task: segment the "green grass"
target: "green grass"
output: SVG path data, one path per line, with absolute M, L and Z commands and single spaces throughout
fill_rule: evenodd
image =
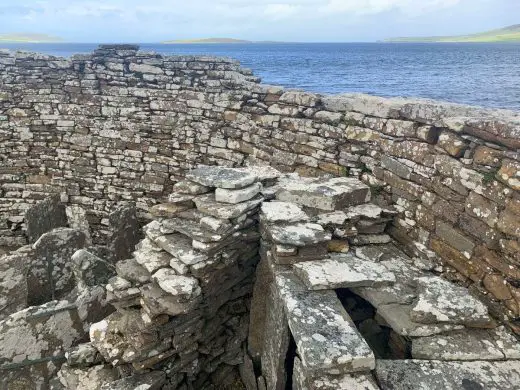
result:
M 461 42 L 520 42 L 520 25 L 515 25 L 504 28 L 470 35 L 452 36 L 422 37 L 405 37 L 388 39 L 384 42 L 454 42 L 452 43 Z
M 60 42 L 64 41 L 61 38 L 45 34 L 21 33 L 14 33 L 10 34 L 0 34 L 0 42 L 26 43 L 39 43 Z

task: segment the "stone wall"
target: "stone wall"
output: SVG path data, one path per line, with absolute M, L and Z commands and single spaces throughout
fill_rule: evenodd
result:
M 395 205 L 399 212 L 388 232 L 404 244 L 415 240 L 434 250 L 446 262 L 445 276 L 473 285 L 475 292 L 487 292 L 491 306 L 514 317 L 520 316 L 520 118 L 517 113 L 420 100 L 379 98 L 365 95 L 322 96 L 259 84 L 259 80 L 233 60 L 204 57 L 163 56 L 138 51 L 134 46 L 101 47 L 92 54 L 63 59 L 33 54 L 0 52 L 0 245 L 23 244 L 23 213 L 31 204 L 53 192 L 65 192 L 68 203 L 84 207 L 93 230 L 93 241 L 105 241 L 108 215 L 116 204 L 123 201 L 135 201 L 145 219 L 150 205 L 163 201 L 187 169 L 201 163 L 231 166 L 266 163 L 284 171 L 296 171 L 303 175 L 315 176 L 328 174 L 359 177 L 371 187 L 378 203 Z

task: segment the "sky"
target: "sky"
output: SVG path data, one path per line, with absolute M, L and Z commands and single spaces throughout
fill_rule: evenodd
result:
M 467 34 L 520 23 L 520 0 L 0 0 L 0 33 L 40 33 L 58 36 L 70 42 L 108 43 L 113 42 L 159 42 L 164 40 L 215 37 L 227 37 L 252 40 L 267 40 L 309 42 L 337 42 L 374 41 L 396 36 L 421 36 Z

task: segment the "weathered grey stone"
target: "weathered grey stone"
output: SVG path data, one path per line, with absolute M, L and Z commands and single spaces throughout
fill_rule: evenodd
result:
M 329 375 L 325 374 L 314 377 L 308 377 L 299 357 L 295 357 L 293 375 L 293 389 L 296 390 L 380 390 L 372 375 L 368 374 L 357 374 Z
M 261 207 L 261 217 L 263 222 L 268 223 L 291 223 L 298 222 L 307 221 L 310 219 L 307 215 L 300 207 L 293 203 L 287 202 L 274 201 L 270 202 L 264 202 Z
M 71 257 L 76 251 L 84 247 L 86 238 L 83 232 L 74 229 L 66 228 L 58 228 L 42 235 L 33 245 L 34 253 L 30 267 L 27 281 L 29 294 L 28 298 L 29 304 L 33 305 L 65 297 L 72 289 L 75 283 L 72 268 L 72 262 Z
M 333 291 L 308 291 L 293 273 L 289 271 L 278 271 L 275 276 L 278 293 L 284 304 L 290 329 L 296 343 L 299 356 L 306 371 L 314 374 L 328 373 L 338 375 L 344 373 L 364 371 L 369 371 L 374 368 L 375 360 L 373 353 L 357 330 L 353 322 L 348 315 Z
M 224 234 L 228 233 L 232 231 L 233 227 L 229 220 L 217 218 L 209 216 L 206 216 L 200 219 L 200 227 L 206 230 L 209 230 L 218 234 Z
M 386 234 L 361 234 L 353 237 L 347 237 L 351 245 L 363 245 L 384 244 L 389 244 L 392 240 L 390 236 Z
M 364 203 L 370 200 L 370 188 L 356 179 L 352 178 L 338 177 L 340 178 L 290 181 L 281 184 L 280 188 L 277 192 L 277 199 L 283 201 L 296 203 L 305 206 L 330 211 L 341 209 L 347 206 L 352 206 Z
M 159 247 L 152 243 L 148 239 L 144 239 L 138 246 L 138 250 L 134 252 L 134 257 L 138 264 L 144 267 L 149 273 L 153 273 L 161 268 L 169 267 L 170 261 L 172 257 L 169 253 L 162 251 Z
M 90 343 L 82 343 L 70 349 L 66 352 L 67 364 L 71 367 L 82 367 L 80 368 L 90 367 L 94 365 L 102 363 L 102 358 L 96 348 Z
M 517 339 L 510 333 L 506 331 L 504 327 L 491 330 L 477 329 L 468 329 L 447 334 L 419 338 L 412 340 L 412 357 L 415 359 L 438 360 L 446 361 L 457 360 L 498 360 L 511 359 L 520 356 L 520 346 Z
M 177 215 L 179 213 L 193 208 L 196 206 L 193 202 L 193 196 L 189 195 L 187 198 L 176 196 L 175 198 L 169 197 L 169 203 L 160 204 L 153 206 L 150 210 L 150 214 L 155 217 L 171 218 Z
M 440 390 L 476 389 L 497 390 L 513 390 L 520 381 L 520 363 L 516 361 L 500 362 L 484 362 L 480 361 L 470 362 L 449 362 L 421 360 L 378 360 L 376 367 L 375 374 L 379 384 L 383 390 L 402 390 L 417 389 Z
M 72 268 L 76 281 L 77 287 L 81 290 L 91 286 L 105 285 L 111 277 L 115 275 L 116 273 L 114 265 L 98 257 L 84 249 L 80 249 L 73 254 L 72 259 Z
M 87 368 L 74 368 L 70 367 L 66 364 L 64 364 L 58 373 L 58 377 L 60 381 L 65 387 L 67 389 L 86 390 L 97 389 L 101 388 L 104 383 L 112 382 L 118 378 L 112 367 L 108 365 L 100 365 Z
M 30 263 L 31 249 L 30 245 L 4 255 L 0 255 L 0 320 L 10 315 L 27 307 L 28 294 L 27 275 Z
M 227 189 L 237 189 L 246 187 L 254 183 L 257 179 L 256 175 L 248 171 L 238 170 L 239 169 L 211 166 L 204 166 L 187 172 L 186 178 L 202 185 L 210 187 L 215 187 Z
M 109 383 L 105 383 L 99 390 L 159 390 L 166 381 L 166 376 L 164 372 L 160 371 L 154 371 L 147 373 L 134 375 L 129 377 L 125 378 Z
M 167 314 L 173 316 L 186 313 L 194 307 L 199 301 L 195 299 L 186 301 L 185 297 L 177 298 L 172 295 L 158 286 L 151 284 L 153 285 L 145 285 L 140 287 L 141 295 L 141 304 L 143 308 L 152 318 L 162 314 Z M 165 288 L 170 288 L 165 283 Z
M 133 258 L 132 259 L 122 260 L 117 262 L 115 266 L 117 275 L 132 282 L 138 283 L 140 284 L 145 283 L 151 280 L 151 274 Z
M 208 195 L 203 195 L 194 199 L 196 205 L 198 210 L 206 214 L 217 218 L 226 219 L 231 219 L 236 218 L 260 205 L 263 201 L 263 197 L 259 196 L 245 202 L 234 204 L 228 204 L 216 202 L 213 194 Z
M 53 361 L 58 368 L 65 357 L 65 351 L 81 339 L 85 334 L 76 307 L 64 301 L 59 302 L 55 301 L 41 306 L 29 308 L 11 315 L 0 322 L 0 371 L 1 371 Z
M 109 247 L 115 254 L 116 261 L 129 258 L 140 238 L 139 231 L 139 223 L 137 217 L 135 205 L 127 204 L 119 207 L 109 215 L 109 223 L 111 231 L 109 239 Z
M 393 329 L 398 334 L 402 336 L 419 337 L 429 336 L 445 332 L 462 329 L 465 328 L 461 325 L 440 323 L 426 324 L 417 323 L 412 320 L 410 315 L 411 311 L 411 306 L 402 304 L 387 304 L 377 307 L 377 314 L 383 318 L 387 325 Z
M 441 323 L 462 324 L 468 326 L 481 327 L 485 327 L 493 324 L 493 320 L 489 317 L 487 307 L 478 300 L 469 294 L 468 290 L 462 287 L 457 286 L 439 277 L 422 277 L 417 279 L 418 287 L 418 298 L 411 311 L 411 316 L 412 320 L 422 323 Z
M 290 341 L 290 334 L 285 313 L 284 305 L 280 300 L 273 284 L 268 287 L 265 305 L 265 321 L 263 339 L 263 344 L 261 350 L 261 363 L 262 373 L 268 389 L 283 390 L 286 388 L 287 378 L 287 371 L 285 365 L 285 356 L 287 355 Z
M 38 203 L 27 210 L 25 217 L 27 228 L 27 235 L 30 243 L 36 242 L 40 236 L 56 228 L 62 227 L 66 227 L 68 222 L 67 219 L 65 205 L 61 203 L 60 196 L 59 194 L 55 194 Z
M 261 183 L 257 182 L 249 186 L 239 189 L 231 189 L 217 188 L 215 191 L 215 200 L 218 202 L 228 203 L 231 204 L 235 204 L 247 201 L 259 194 L 262 188 Z
M 199 222 L 184 219 L 180 218 L 170 218 L 162 221 L 161 226 L 161 232 L 164 234 L 171 234 L 177 232 L 185 235 L 189 237 L 194 240 L 202 242 L 215 242 L 220 241 L 225 238 L 225 235 L 216 233 L 208 230 L 203 229 Z
M 267 227 L 267 231 L 271 239 L 276 243 L 301 247 L 320 243 L 328 241 L 331 239 L 330 233 L 324 231 L 324 229 L 319 225 L 311 223 L 299 223 L 294 225 L 282 226 L 277 226 L 275 225 Z
M 396 281 L 395 276 L 385 267 L 379 263 L 365 261 L 358 258 L 351 254 L 330 254 L 330 259 L 311 261 L 300 263 L 293 266 L 294 271 L 309 289 L 316 290 L 345 288 L 365 286 L 372 287 L 377 287 L 392 284 Z
M 155 241 L 156 244 L 170 254 L 187 265 L 193 265 L 204 261 L 208 259 L 208 256 L 195 250 L 192 246 L 192 240 L 180 233 L 176 233 L 174 234 L 166 235 L 157 237 Z
M 174 184 L 173 188 L 174 192 L 182 194 L 197 195 L 203 194 L 211 191 L 211 187 L 204 186 L 198 183 L 186 180 Z
M 189 301 L 199 296 L 201 292 L 197 279 L 176 274 L 174 270 L 163 268 L 154 273 L 152 277 L 164 291 L 184 301 Z

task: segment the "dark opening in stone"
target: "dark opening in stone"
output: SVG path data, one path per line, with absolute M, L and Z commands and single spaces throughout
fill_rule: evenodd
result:
M 377 359 L 407 359 L 411 358 L 411 345 L 409 340 L 399 335 L 389 327 L 385 325 L 384 320 L 378 316 L 375 308 L 367 301 L 345 288 L 336 290 L 337 295 L 347 312 L 354 322 L 358 330 L 365 339 L 374 353 Z

